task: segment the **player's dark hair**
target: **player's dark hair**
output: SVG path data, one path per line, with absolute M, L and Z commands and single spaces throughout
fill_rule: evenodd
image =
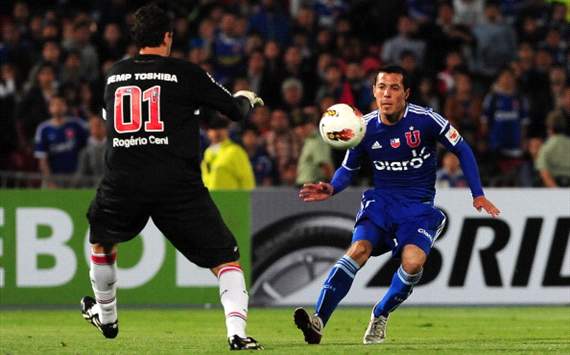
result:
M 374 85 L 375 87 L 377 78 L 380 73 L 398 74 L 402 75 L 402 82 L 404 87 L 404 91 L 410 88 L 410 81 L 409 76 L 406 70 L 400 66 L 396 65 L 391 65 L 380 68 L 374 77 L 373 87 Z
M 158 47 L 163 43 L 164 35 L 173 31 L 173 27 L 172 22 L 168 14 L 158 6 L 153 3 L 139 8 L 134 15 L 134 21 L 130 31 L 135 44 L 138 48 L 149 47 Z

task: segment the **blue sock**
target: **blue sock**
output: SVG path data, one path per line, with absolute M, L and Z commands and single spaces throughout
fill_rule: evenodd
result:
M 373 312 L 375 317 L 379 317 L 380 315 L 387 317 L 389 313 L 393 311 L 410 296 L 413 290 L 413 286 L 417 284 L 420 280 L 423 272 L 423 270 L 413 275 L 405 272 L 401 265 L 400 268 L 395 272 L 389 289 L 382 299 L 374 307 Z
M 351 257 L 345 255 L 334 265 L 324 283 L 317 301 L 316 308 L 316 314 L 321 318 L 324 326 L 341 300 L 345 297 L 349 290 L 359 266 Z

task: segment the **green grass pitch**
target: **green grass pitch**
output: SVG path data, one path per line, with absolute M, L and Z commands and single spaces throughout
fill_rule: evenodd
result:
M 388 338 L 383 345 L 362 345 L 361 341 L 369 316 L 370 308 L 356 308 L 340 307 L 333 316 L 326 329 L 321 345 L 306 345 L 292 321 L 292 309 L 285 308 L 271 309 L 250 309 L 248 333 L 264 344 L 267 352 L 277 354 L 369 354 L 377 353 L 394 354 L 412 353 L 421 354 L 503 354 L 516 353 L 543 354 L 547 353 L 570 354 L 570 307 L 444 308 L 427 308 L 403 307 L 392 314 L 388 327 Z M 82 319 L 78 310 L 0 310 L 0 354 L 164 354 L 227 353 L 224 322 L 221 309 L 131 309 L 119 309 L 120 333 L 115 340 L 106 340 L 92 326 Z

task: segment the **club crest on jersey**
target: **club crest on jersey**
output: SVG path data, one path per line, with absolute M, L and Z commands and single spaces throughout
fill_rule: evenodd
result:
M 407 145 L 412 148 L 416 148 L 420 145 L 421 141 L 420 131 L 418 130 L 413 130 L 413 131 L 405 133 L 406 141 Z
M 390 146 L 393 148 L 398 148 L 400 145 L 400 139 L 398 138 L 391 138 L 390 141 Z

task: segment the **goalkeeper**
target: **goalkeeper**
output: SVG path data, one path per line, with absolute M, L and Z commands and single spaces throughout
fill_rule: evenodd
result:
M 210 269 L 218 277 L 221 302 L 224 308 L 229 346 L 233 350 L 263 348 L 256 340 L 247 336 L 245 331 L 248 307 L 248 296 L 239 260 L 238 246 L 234 237 L 226 226 L 202 181 L 200 167 L 198 109 L 204 106 L 221 112 L 233 120 L 242 120 L 249 115 L 254 106 L 264 104 L 253 92 L 241 91 L 232 95 L 199 67 L 186 61 L 169 58 L 173 35 L 171 23 L 167 14 L 155 5 L 146 5 L 135 12 L 132 36 L 139 49 L 138 56 L 115 63 L 107 74 L 104 96 L 107 133 L 106 172 L 87 213 L 90 226 L 91 257 L 90 278 L 95 298 L 87 296 L 82 299 L 82 315 L 109 339 L 118 335 L 116 244 L 130 240 L 138 235 L 151 217 L 158 228 L 181 254 L 197 265 Z

